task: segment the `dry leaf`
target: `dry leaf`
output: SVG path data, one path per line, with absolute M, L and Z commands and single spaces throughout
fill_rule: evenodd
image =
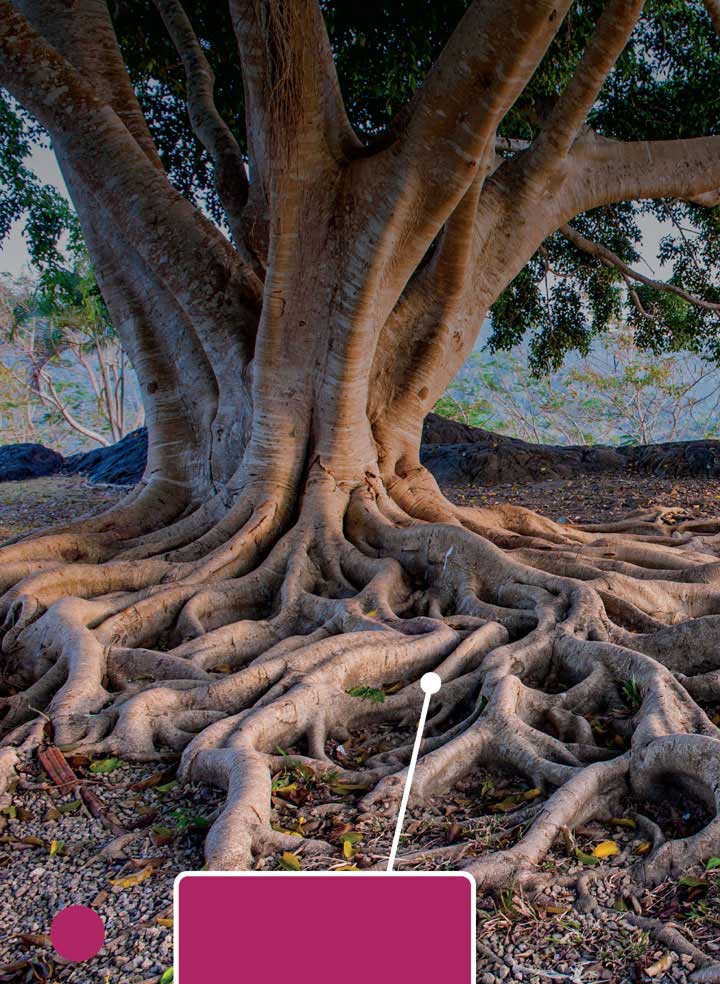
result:
M 153 865 L 148 865 L 140 871 L 134 874 L 116 879 L 110 879 L 110 884 L 117 888 L 122 890 L 130 888 L 142 883 L 153 874 Z
M 668 952 L 655 962 L 646 968 L 644 972 L 648 977 L 655 977 L 663 973 L 669 969 L 674 961 L 672 955 Z
M 599 843 L 594 849 L 592 853 L 593 857 L 600 859 L 603 859 L 617 855 L 620 853 L 620 849 L 618 845 L 615 841 L 607 840 Z
M 281 855 L 280 862 L 281 867 L 286 870 L 299 871 L 303 868 L 299 857 L 295 853 L 285 852 Z

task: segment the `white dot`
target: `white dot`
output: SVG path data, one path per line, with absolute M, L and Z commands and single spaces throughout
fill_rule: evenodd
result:
M 420 685 L 424 693 L 430 694 L 434 694 L 438 692 L 442 685 L 441 677 L 436 673 L 432 672 L 428 672 L 421 677 Z

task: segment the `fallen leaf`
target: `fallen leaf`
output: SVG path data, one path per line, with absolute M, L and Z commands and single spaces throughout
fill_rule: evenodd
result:
M 156 923 L 161 926 L 165 928 L 173 928 L 174 922 L 173 918 L 156 917 Z
M 140 884 L 152 876 L 153 870 L 153 865 L 148 865 L 140 871 L 134 874 L 116 879 L 110 879 L 110 884 L 117 888 L 124 890 Z
M 592 856 L 599 859 L 603 859 L 620 854 L 620 849 L 618 845 L 615 841 L 607 840 L 601 842 L 593 849 Z
M 169 968 L 160 976 L 159 984 L 172 984 L 174 977 L 174 973 L 173 968 Z
M 709 871 L 714 870 L 720 868 L 720 857 L 711 857 L 706 864 L 706 870 Z
M 172 781 L 162 784 L 154 786 L 156 792 L 163 794 L 169 792 L 173 789 L 178 785 L 178 780 L 170 780 Z
M 609 822 L 614 826 L 621 827 L 629 829 L 635 829 L 637 825 L 635 820 L 628 818 L 611 818 Z
M 575 850 L 575 857 L 579 860 L 585 865 L 591 866 L 599 864 L 599 859 L 582 851 L 581 849 L 576 847 Z
M 48 947 L 52 945 L 50 936 L 47 934 L 19 933 L 16 938 L 22 943 L 28 946 L 39 947 Z
M 634 848 L 634 853 L 638 854 L 643 855 L 650 853 L 652 846 L 652 842 L 648 841 L 643 841 Z
M 50 856 L 52 857 L 60 853 L 64 853 L 64 841 L 55 839 L 50 843 L 49 852 Z
M 56 807 L 58 813 L 62 814 L 71 813 L 76 811 L 81 808 L 82 804 L 81 800 L 77 799 L 65 804 L 61 804 Z
M 680 885 L 691 888 L 707 888 L 708 884 L 706 880 L 692 876 L 684 875 L 678 879 Z
M 114 757 L 93 761 L 89 767 L 89 771 L 95 774 L 110 774 L 122 766 L 122 760 Z
M 673 962 L 673 957 L 669 952 L 665 954 L 655 962 L 646 968 L 644 972 L 648 977 L 655 977 L 669 969 Z
M 286 870 L 299 871 L 303 868 L 299 857 L 295 853 L 289 852 L 285 852 L 281 855 L 280 862 L 280 866 Z

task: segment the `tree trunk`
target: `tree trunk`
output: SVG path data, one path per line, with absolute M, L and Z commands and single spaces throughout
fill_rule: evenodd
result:
M 720 569 L 713 527 L 676 526 L 662 509 L 606 529 L 561 526 L 518 507 L 467 509 L 450 504 L 418 459 L 422 421 L 471 350 L 485 312 L 547 236 L 580 210 L 613 198 L 608 179 L 592 170 L 607 151 L 582 143 L 553 170 L 542 163 L 548 147 L 507 169 L 495 159 L 495 130 L 548 46 L 561 4 L 515 2 L 518 22 L 510 45 L 501 5 L 472 5 L 445 58 L 431 75 L 402 141 L 373 156 L 353 137 L 342 111 L 319 9 L 308 1 L 287 5 L 289 23 L 275 24 L 278 60 L 267 66 L 254 3 L 233 3 L 246 79 L 252 184 L 239 226 L 237 250 L 168 185 L 121 65 L 104 4 L 27 0 L 20 6 L 57 52 L 47 47 L 3 0 L 9 84 L 51 131 L 109 307 L 138 373 L 149 429 L 150 453 L 144 482 L 107 514 L 4 547 L 0 575 L 5 695 L 0 773 L 5 782 L 42 741 L 48 717 L 58 745 L 140 761 L 182 757 L 182 776 L 227 788 L 226 805 L 206 840 L 210 867 L 248 867 L 257 855 L 298 846 L 271 826 L 271 779 L 279 747 L 304 747 L 300 761 L 320 774 L 336 769 L 325 742 L 357 727 L 414 716 L 422 702 L 417 680 L 429 669 L 443 677 L 414 784 L 417 799 L 447 789 L 478 764 L 516 770 L 543 791 L 543 802 L 526 813 L 535 822 L 516 846 L 471 861 L 480 885 L 531 884 L 558 831 L 596 816 L 619 815 L 629 797 L 652 797 L 659 775 L 683 782 L 717 811 L 720 732 L 705 711 L 719 696 Z M 715 819 L 698 835 L 656 846 L 634 874 L 651 882 L 717 850 L 720 820 Z M 364 806 L 397 807 L 411 748 L 401 747 L 340 778 L 370 785 Z M 623 686 L 632 682 L 642 700 L 627 719 L 628 748 L 620 751 L 599 745 L 589 722 L 596 713 L 623 709 Z M 399 682 L 402 688 L 379 704 L 358 699 L 347 691 Z M 467 105 L 467 79 L 483 78 L 481 103 Z M 182 30 L 174 4 L 160 4 L 174 32 Z M 574 92 L 571 118 L 590 97 Z M 93 19 L 92 45 L 77 9 Z M 203 103 L 195 119 L 218 123 Z M 308 839 L 304 850 L 326 851 L 328 845 Z

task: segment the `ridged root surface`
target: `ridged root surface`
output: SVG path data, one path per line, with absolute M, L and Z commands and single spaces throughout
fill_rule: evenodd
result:
M 518 507 L 475 510 L 453 506 L 424 474 L 386 486 L 372 479 L 348 492 L 321 470 L 309 480 L 294 519 L 271 495 L 260 501 L 241 496 L 233 505 L 214 501 L 152 532 L 144 530 L 131 500 L 131 523 L 120 509 L 117 523 L 93 521 L 17 542 L 0 551 L 3 687 L 0 780 L 5 786 L 38 748 L 48 718 L 58 746 L 138 762 L 181 759 L 181 777 L 225 789 L 225 803 L 205 842 L 208 865 L 217 869 L 250 867 L 262 855 L 299 844 L 271 826 L 271 780 L 280 747 L 303 748 L 302 762 L 320 774 L 337 769 L 326 742 L 383 722 L 414 726 L 421 706 L 420 676 L 433 669 L 445 684 L 433 703 L 413 789 L 415 801 L 442 794 L 477 767 L 510 770 L 544 791 L 543 802 L 529 809 L 524 834 L 509 848 L 464 861 L 483 890 L 535 884 L 546 855 L 562 831 L 591 820 L 619 816 L 627 804 L 662 799 L 671 785 L 705 804 L 712 818 L 703 829 L 686 839 L 666 840 L 657 827 L 652 852 L 629 870 L 632 878 L 651 885 L 720 853 L 720 731 L 710 719 L 720 694 L 720 525 L 683 523 L 662 508 L 604 528 L 562 526 Z M 369 759 L 359 771 L 344 770 L 338 780 L 370 786 L 361 806 L 394 814 L 399 804 L 411 750 L 409 744 Z M 603 746 L 591 721 L 621 711 L 624 748 Z M 385 687 L 393 691 L 380 703 L 355 698 L 349 690 Z M 328 851 L 327 843 L 307 839 L 304 851 Z

